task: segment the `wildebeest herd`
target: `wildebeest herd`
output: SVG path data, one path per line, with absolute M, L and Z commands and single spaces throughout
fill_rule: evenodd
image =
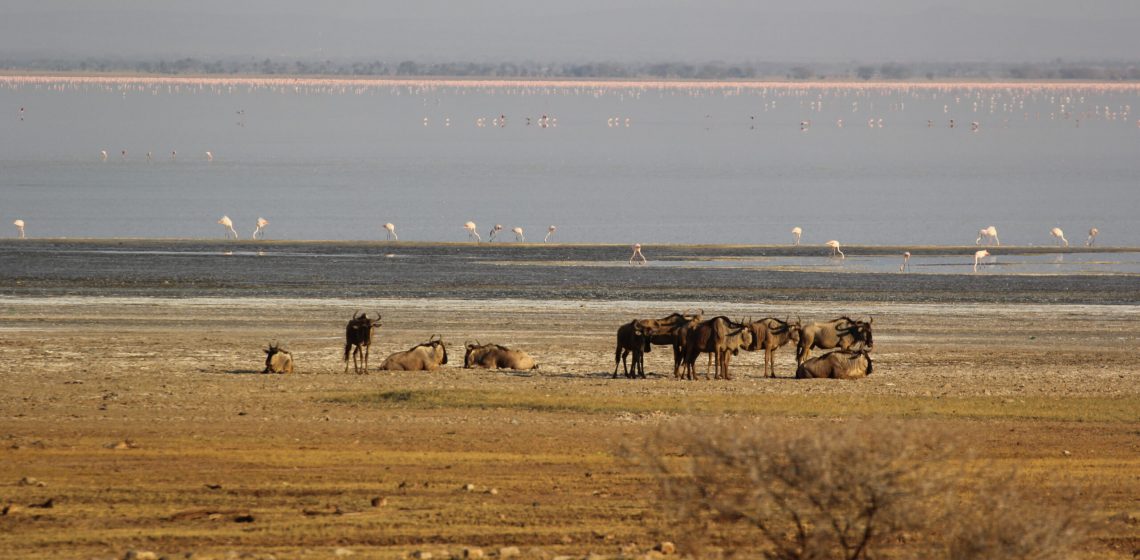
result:
M 702 353 L 710 354 L 704 376 L 707 380 L 715 364 L 714 378 L 730 380 L 729 363 L 741 351 L 764 351 L 764 372 L 767 377 L 776 377 L 774 354 L 780 347 L 794 343 L 796 351 L 796 378 L 829 378 L 850 379 L 870 375 L 874 369 L 870 353 L 873 349 L 872 320 L 863 321 L 844 316 L 830 321 L 802 324 L 800 320 L 766 318 L 754 321 L 734 321 L 723 315 L 704 320 L 702 311 L 674 313 L 660 319 L 638 319 L 622 325 L 617 330 L 613 377 L 617 379 L 619 366 L 627 378 L 645 378 L 644 357 L 655 346 L 670 346 L 673 351 L 673 378 L 696 380 L 696 362 Z M 531 370 L 540 367 L 527 352 L 495 344 L 481 344 L 477 342 L 465 344 L 464 368 Z M 435 371 L 448 362 L 446 346 L 440 335 L 434 335 L 427 341 L 388 356 L 379 367 L 381 371 Z M 375 320 L 360 312 L 354 314 L 345 327 L 344 372 L 348 371 L 350 355 L 356 373 L 367 373 L 370 348 L 376 331 L 381 325 L 381 316 L 377 314 Z M 266 350 L 265 373 L 293 373 L 294 365 L 292 354 L 275 343 Z M 833 349 L 830 353 L 811 358 L 812 348 Z

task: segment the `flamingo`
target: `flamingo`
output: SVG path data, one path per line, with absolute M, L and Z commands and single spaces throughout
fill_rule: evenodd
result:
M 903 252 L 903 261 L 899 268 L 900 272 L 908 271 L 909 267 L 909 262 L 911 255 L 910 251 Z
M 395 225 L 392 223 L 385 223 L 383 227 L 387 232 L 387 236 L 388 240 L 399 240 L 395 230 Z
M 175 161 L 177 156 L 177 155 L 176 151 L 172 151 L 170 157 L 171 161 Z
M 992 225 L 981 229 L 979 231 L 978 237 L 975 244 L 979 245 L 985 238 L 989 244 L 992 240 L 993 244 L 1000 246 L 1000 242 L 996 228 L 996 227 Z
M 647 264 L 647 261 L 641 251 L 641 243 L 636 243 L 633 247 L 633 253 L 629 259 L 629 263 L 634 264 L 635 259 L 640 259 L 639 264 Z
M 1086 246 L 1091 247 L 1095 243 L 1095 239 L 1099 232 L 1098 228 L 1094 227 L 1089 230 L 1089 236 L 1086 242 Z
M 525 238 L 523 234 L 523 228 L 519 227 L 514 227 L 511 231 L 515 234 L 516 242 L 525 242 Z
M 980 260 L 990 255 L 989 250 L 980 250 L 975 253 L 974 260 L 974 272 L 976 273 Z
M 845 254 L 841 251 L 839 242 L 836 240 L 830 240 L 824 244 L 832 249 L 831 257 L 834 257 L 838 255 L 841 259 L 845 259 Z
M 501 224 L 497 224 L 489 231 L 489 242 L 493 242 L 497 236 L 499 232 L 503 230 L 503 226 Z
M 206 158 L 208 162 L 212 162 L 214 158 L 212 152 L 210 151 L 206 151 L 205 154 Z
M 1053 237 L 1058 238 L 1059 244 L 1062 243 L 1065 247 L 1069 247 L 1069 242 L 1065 239 L 1063 231 L 1059 227 L 1055 227 L 1051 229 L 1050 233 Z
M 18 219 L 13 222 L 13 225 L 17 228 L 18 232 L 18 239 L 26 239 L 25 230 L 25 223 L 22 219 Z
M 106 162 L 108 159 L 108 154 L 106 150 L 101 150 L 100 154 L 102 162 Z
M 793 246 L 799 246 L 802 234 L 802 228 L 797 226 L 792 228 L 791 232 L 794 238 Z
M 481 238 L 476 231 L 477 227 L 475 223 L 471 221 L 467 221 L 464 226 L 464 229 L 468 231 L 469 237 L 477 242 L 481 242 Z
M 252 239 L 261 239 L 263 236 L 265 226 L 269 225 L 269 221 L 263 218 L 259 217 L 256 223 L 256 227 L 251 238 Z
M 544 243 L 548 242 L 551 237 L 552 237 L 556 230 L 556 226 L 554 225 L 550 225 L 548 229 L 548 233 L 545 237 L 544 239 Z
M 152 152 L 148 151 L 146 155 L 146 159 L 149 163 L 150 162 L 154 159 L 153 158 Z
M 123 161 L 126 161 L 127 157 L 127 152 L 124 148 L 122 151 L 121 149 L 121 157 Z
M 238 235 L 236 231 L 233 227 L 233 222 L 228 216 L 224 215 L 217 223 L 223 226 L 226 230 L 226 239 L 229 239 L 230 234 L 233 234 L 234 239 L 238 239 Z

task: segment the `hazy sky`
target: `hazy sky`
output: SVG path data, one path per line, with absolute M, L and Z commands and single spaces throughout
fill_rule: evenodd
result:
M 1 0 L 0 5 L 0 58 L 27 56 L 166 58 L 177 56 L 216 57 L 262 57 L 447 61 L 705 61 L 840 62 L 853 61 L 1014 61 L 1140 59 L 1140 0 L 780 0 L 774 1 L 680 0 L 453 0 L 366 1 L 228 0 L 164 1 L 146 0 Z

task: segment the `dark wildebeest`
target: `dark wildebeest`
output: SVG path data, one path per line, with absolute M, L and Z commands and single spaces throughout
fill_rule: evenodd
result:
M 696 314 L 673 313 L 661 319 L 643 319 L 622 325 L 617 332 L 617 343 L 615 351 L 615 367 L 613 377 L 616 378 L 618 363 L 620 362 L 627 377 L 632 377 L 630 371 L 626 368 L 625 359 L 631 353 L 644 353 L 650 351 L 644 347 L 644 341 L 639 338 L 643 335 L 634 336 L 634 322 L 647 331 L 651 344 L 672 346 L 674 359 L 674 376 L 678 376 L 682 356 L 680 348 L 681 344 L 680 331 L 687 326 L 692 326 L 700 322 L 703 312 L 698 309 Z M 635 359 L 640 356 L 635 355 Z
M 464 361 L 464 368 L 504 369 L 518 370 L 525 370 L 538 369 L 538 365 L 530 355 L 520 350 L 513 350 L 497 344 L 481 344 L 477 342 L 473 344 L 469 343 L 465 345 L 466 349 Z
M 445 346 L 439 335 L 434 335 L 431 339 L 408 350 L 389 355 L 381 365 L 379 369 L 383 370 L 406 371 L 437 371 L 440 365 L 447 363 L 447 354 Z
M 746 348 L 752 344 L 752 332 L 739 323 L 734 322 L 726 317 L 720 316 L 682 329 L 682 345 L 684 372 L 683 377 L 691 380 L 695 378 L 695 362 L 701 353 L 710 353 L 710 365 L 714 357 L 717 363 L 717 378 L 723 377 L 730 379 L 727 369 L 727 354 L 738 352 L 740 348 Z M 708 368 L 706 368 L 705 378 L 708 379 Z
M 764 349 L 765 375 L 769 377 L 775 377 L 774 362 L 774 352 L 782 346 L 791 343 L 798 344 L 800 339 L 800 326 L 799 321 L 793 322 L 784 321 L 774 318 L 767 318 L 745 324 L 752 331 L 754 339 L 751 346 L 746 350 L 753 351 Z
M 622 365 L 624 374 L 628 378 L 633 378 L 639 375 L 645 379 L 644 368 L 644 354 L 651 351 L 652 330 L 637 319 L 619 327 L 617 334 L 618 345 L 615 354 L 615 368 L 612 378 L 617 378 L 617 365 L 619 361 Z M 632 352 L 632 363 L 626 368 L 626 357 Z
M 838 350 L 807 360 L 799 365 L 796 372 L 796 379 L 819 378 L 848 379 L 860 378 L 873 374 L 873 363 L 868 348 L 862 348 L 856 351 Z
M 266 355 L 265 368 L 261 373 L 293 373 L 294 369 L 294 364 L 292 356 L 290 352 L 275 344 L 270 344 L 265 351 Z
M 873 318 L 867 322 L 857 321 L 845 316 L 825 323 L 811 323 L 800 328 L 800 337 L 797 347 L 797 364 L 802 363 L 810 357 L 811 348 L 851 350 L 856 347 L 865 348 L 869 351 L 873 350 L 872 326 Z
M 367 373 L 369 351 L 375 329 L 381 326 L 381 317 L 378 312 L 376 320 L 369 319 L 365 313 L 355 314 L 346 326 L 346 340 L 343 358 L 345 365 L 344 373 L 347 373 L 349 356 L 351 351 L 354 369 L 358 373 Z

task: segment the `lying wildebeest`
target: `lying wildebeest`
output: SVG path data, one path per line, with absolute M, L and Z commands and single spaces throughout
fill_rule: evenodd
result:
M 811 348 L 850 350 L 855 347 L 864 348 L 869 351 L 873 350 L 872 326 L 873 318 L 867 322 L 857 321 L 845 316 L 825 323 L 810 323 L 800 328 L 800 337 L 797 347 L 797 364 L 802 363 L 810 357 Z
M 497 344 L 479 344 L 477 340 L 474 344 L 467 342 L 463 368 L 509 369 L 516 370 L 525 370 L 538 369 L 538 365 L 530 355 L 520 350 L 513 350 Z
M 800 338 L 800 324 L 798 320 L 794 322 L 784 321 L 774 318 L 767 318 L 745 324 L 753 333 L 753 344 L 746 350 L 753 351 L 764 349 L 765 375 L 769 377 L 775 377 L 774 362 L 774 354 L 777 349 L 789 343 L 794 343 L 798 345 Z
M 741 348 L 746 348 L 752 344 L 752 332 L 739 323 L 734 322 L 726 317 L 720 316 L 681 330 L 684 372 L 683 377 L 691 380 L 695 378 L 694 368 L 696 360 L 701 353 L 710 353 L 710 364 L 715 357 L 717 368 L 717 378 L 730 379 L 727 367 L 727 357 L 729 353 L 735 354 Z M 708 379 L 708 368 L 706 368 L 705 378 Z
M 270 344 L 265 351 L 266 355 L 265 368 L 261 373 L 293 373 L 294 369 L 294 363 L 291 353 L 276 344 Z
M 439 335 L 433 335 L 429 341 L 419 344 L 408 350 L 389 355 L 381 365 L 379 369 L 383 370 L 406 371 L 437 371 L 440 365 L 448 363 L 446 348 Z
M 346 326 L 346 340 L 343 358 L 345 365 L 344 373 L 347 373 L 349 356 L 351 350 L 354 369 L 358 373 L 367 373 L 369 351 L 375 329 L 381 326 L 381 317 L 378 312 L 376 320 L 369 319 L 365 313 L 355 314 Z
M 631 353 L 644 353 L 649 351 L 640 337 L 646 334 L 650 337 L 650 343 L 656 345 L 668 345 L 673 347 L 674 365 L 674 376 L 678 376 L 682 356 L 680 331 L 687 326 L 693 326 L 701 321 L 703 311 L 698 309 L 695 314 L 681 313 L 674 313 L 661 319 L 643 319 L 622 325 L 617 332 L 617 343 L 615 353 L 615 367 L 613 377 L 617 376 L 617 366 L 620 361 L 627 377 L 632 377 L 631 372 L 626 368 L 625 359 Z M 634 328 L 635 323 L 641 326 L 644 332 L 635 337 Z M 635 360 L 642 356 L 635 355 Z
M 819 378 L 848 379 L 860 378 L 873 374 L 873 362 L 867 347 L 856 351 L 844 350 L 837 350 L 808 360 L 797 366 L 796 379 Z

